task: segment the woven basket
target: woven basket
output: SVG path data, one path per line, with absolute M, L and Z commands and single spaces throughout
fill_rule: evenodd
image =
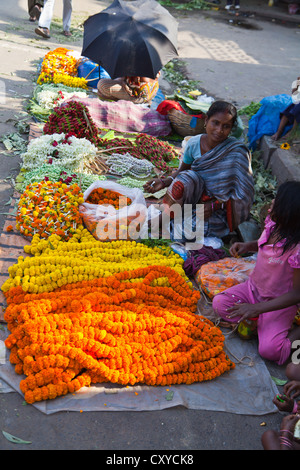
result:
M 205 117 L 201 118 L 196 118 L 197 122 L 195 127 L 191 127 L 191 121 L 195 119 L 192 115 L 187 114 L 175 109 L 171 109 L 168 113 L 168 115 L 171 125 L 175 132 L 181 136 L 192 136 L 203 133 L 205 129 L 204 125 L 205 123 Z

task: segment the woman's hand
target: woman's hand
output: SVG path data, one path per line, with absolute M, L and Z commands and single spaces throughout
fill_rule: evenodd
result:
M 293 399 L 300 395 L 300 382 L 298 381 L 291 381 L 284 385 L 284 393 L 292 399 Z
M 165 187 L 163 182 L 161 179 L 157 178 L 154 179 L 149 181 L 144 184 L 143 188 L 145 191 L 150 193 L 154 193 L 164 188 Z
M 293 410 L 294 404 L 294 400 L 289 397 L 286 395 L 276 395 L 273 400 L 273 402 L 277 407 L 279 411 L 286 412 L 292 412 Z
M 239 323 L 247 319 L 250 319 L 255 318 L 259 315 L 258 304 L 240 303 L 236 303 L 236 304 L 226 310 L 231 314 L 227 315 L 228 318 L 240 317 L 238 321 L 238 323 Z

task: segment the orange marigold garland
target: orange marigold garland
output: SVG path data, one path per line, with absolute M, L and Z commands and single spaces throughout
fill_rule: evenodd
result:
M 124 271 L 105 278 L 99 278 L 67 285 L 50 293 L 36 294 L 25 294 L 19 304 L 17 292 L 21 287 L 12 287 L 17 301 L 10 291 L 6 292 L 8 306 L 4 315 L 10 334 L 4 343 L 11 351 L 10 360 L 15 366 L 16 373 L 27 375 L 20 383 L 20 388 L 28 403 L 55 398 L 94 383 L 112 382 L 123 385 L 140 383 L 154 386 L 197 382 L 214 379 L 235 366 L 223 351 L 224 338 L 221 330 L 206 318 L 195 314 L 200 293 L 187 285 L 186 281 L 172 268 L 164 266 L 149 266 L 131 271 Z M 167 286 L 157 286 L 155 280 L 165 276 L 169 281 Z

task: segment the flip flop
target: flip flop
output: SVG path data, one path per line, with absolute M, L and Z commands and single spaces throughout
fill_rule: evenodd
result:
M 50 38 L 50 33 L 48 28 L 38 27 L 35 29 L 35 33 L 43 37 L 44 38 Z

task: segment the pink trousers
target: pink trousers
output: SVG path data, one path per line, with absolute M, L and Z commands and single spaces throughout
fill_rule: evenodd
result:
M 257 321 L 258 345 L 258 350 L 261 357 L 275 362 L 279 365 L 283 364 L 289 358 L 291 351 L 291 343 L 287 336 L 294 320 L 297 310 L 297 305 L 282 309 L 260 314 Z M 216 295 L 213 300 L 213 307 L 215 312 L 223 319 L 232 323 L 237 323 L 240 317 L 228 318 L 227 309 L 238 303 L 247 303 L 254 304 L 263 301 L 272 300 L 268 298 L 261 298 L 252 284 L 248 281 L 232 287 L 221 293 Z

